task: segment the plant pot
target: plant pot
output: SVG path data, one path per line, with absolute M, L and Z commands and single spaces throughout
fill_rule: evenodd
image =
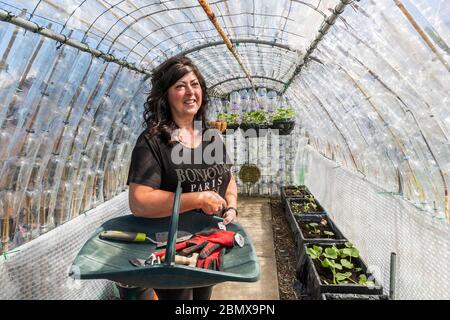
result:
M 281 201 L 282 201 L 283 205 L 287 198 L 305 198 L 306 195 L 313 195 L 305 185 L 300 185 L 298 186 L 284 186 L 280 188 Z
M 329 293 L 325 293 L 321 295 L 321 300 L 389 300 L 388 296 L 383 294 L 381 295 L 376 295 L 356 294 L 349 294 Z
M 305 286 L 307 294 L 310 295 L 311 299 L 320 300 L 322 294 L 327 293 L 353 294 L 374 295 L 379 295 L 383 294 L 383 288 L 374 278 L 375 285 L 371 287 L 364 285 L 350 283 L 346 284 L 333 284 L 331 280 L 327 285 L 323 280 L 325 275 L 329 276 L 332 273 L 327 269 L 322 267 L 317 260 L 312 260 L 306 253 L 307 246 L 312 248 L 313 244 L 306 244 L 304 243 L 300 250 L 296 269 L 297 277 Z M 371 276 L 367 271 L 367 266 L 361 258 L 352 258 L 352 262 L 355 266 L 362 268 L 361 273 Z M 339 249 L 345 246 L 341 243 L 318 243 L 318 245 L 324 248 L 330 247 L 334 244 Z
M 278 130 L 278 134 L 281 135 L 289 135 L 293 130 L 295 126 L 295 120 L 292 120 L 292 118 L 288 119 L 281 119 L 273 120 L 272 125 L 269 127 L 274 130 Z
M 224 133 L 227 127 L 227 122 L 226 122 L 222 120 L 212 120 L 214 121 L 209 121 L 209 125 L 213 128 L 217 129 L 220 133 Z
M 226 129 L 224 133 L 227 134 L 234 134 L 239 127 L 239 125 L 237 124 L 227 124 L 227 125 Z M 227 133 L 227 130 L 233 130 L 233 132 L 231 132 Z
M 262 137 L 266 136 L 269 126 L 267 125 L 251 123 L 241 123 L 239 127 L 240 129 L 244 131 L 244 133 L 248 130 L 253 129 L 255 130 L 256 136 L 257 137 Z
M 297 227 L 299 228 L 296 238 L 296 251 L 297 259 L 301 254 L 299 248 L 302 248 L 303 244 L 331 243 L 345 243 L 347 240 L 342 233 L 334 223 L 331 218 L 327 215 L 323 216 L 318 215 L 300 216 L 295 216 L 296 220 Z M 322 231 L 325 229 L 334 233 L 334 235 L 328 237 L 322 232 L 316 235 L 316 234 L 310 232 L 305 225 L 309 223 L 316 223 L 319 225 L 318 229 Z M 327 223 L 326 228 L 320 223 L 323 218 Z

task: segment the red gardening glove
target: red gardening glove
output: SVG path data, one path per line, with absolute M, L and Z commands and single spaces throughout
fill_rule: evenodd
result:
M 176 251 L 179 250 L 183 249 L 187 247 L 187 241 L 185 241 L 176 244 L 175 249 Z M 165 249 L 155 252 L 154 253 L 155 256 L 160 257 L 164 256 L 166 252 L 166 249 Z
M 235 232 L 217 229 L 211 229 L 209 230 L 200 232 L 195 234 L 195 236 L 187 241 L 188 243 L 187 247 L 181 251 L 180 255 L 189 255 L 195 252 L 200 252 L 199 257 L 203 259 L 209 256 L 213 252 L 217 249 L 221 247 L 234 247 L 234 240 Z M 188 242 L 192 241 L 192 245 Z
M 199 258 L 204 259 L 213 253 L 217 248 L 223 247 L 230 248 L 234 246 L 234 242 L 235 232 L 231 231 L 217 229 L 213 228 L 208 230 L 202 231 L 197 233 L 191 238 L 185 241 L 176 244 L 176 251 L 181 250 L 180 255 L 188 256 L 195 252 L 199 252 Z M 155 255 L 160 257 L 165 255 L 165 250 L 160 250 L 162 251 L 155 252 Z
M 197 262 L 197 267 L 206 269 L 223 271 L 223 257 L 225 253 L 226 249 L 227 248 L 219 246 L 219 247 L 214 250 L 210 255 L 204 258 L 199 258 Z

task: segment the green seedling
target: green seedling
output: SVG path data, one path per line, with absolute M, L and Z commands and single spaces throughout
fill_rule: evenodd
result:
M 323 251 L 323 248 L 319 246 L 313 245 L 313 248 L 307 248 L 306 252 L 313 260 L 315 259 L 319 259 Z
M 329 237 L 333 237 L 334 235 L 334 233 L 330 231 L 326 231 L 326 229 L 323 233 Z
M 242 117 L 242 123 L 253 124 L 268 124 L 269 122 L 269 113 L 265 111 L 251 111 L 247 112 L 244 112 L 244 113 Z
M 308 229 L 312 228 L 312 230 L 310 230 L 311 233 L 316 234 L 320 234 L 320 229 L 318 227 L 319 225 L 320 224 L 312 222 L 314 223 L 309 223 L 306 225 Z
M 359 256 L 359 252 L 353 244 L 349 242 L 346 242 L 345 245 L 347 247 L 340 250 L 341 256 L 342 257 L 344 258 L 349 257 L 349 261 L 351 264 L 351 258 L 358 258 Z
M 333 275 L 333 284 L 351 283 L 369 286 L 374 286 L 374 282 L 367 280 L 367 275 L 360 275 L 357 283 L 351 277 L 353 272 L 358 272 L 362 271 L 362 268 L 355 268 L 354 264 L 351 261 L 352 257 L 356 258 L 359 257 L 359 252 L 353 244 L 349 242 L 347 242 L 344 249 L 338 249 L 335 245 L 325 248 L 325 251 L 322 247 L 315 245 L 311 248 L 307 248 L 306 253 L 311 259 L 320 261 L 321 266 L 330 270 Z M 353 271 L 341 272 L 336 272 L 343 270 L 343 268 Z M 338 258 L 340 263 L 335 262 Z M 346 257 L 350 257 L 350 262 Z
M 225 113 L 221 113 L 216 117 L 219 119 L 223 120 L 227 122 L 227 124 L 237 124 L 237 119 L 239 116 L 239 114 L 232 113 L 230 114 Z
M 296 113 L 294 108 L 278 108 L 274 114 L 271 116 L 272 120 L 289 119 L 294 118 L 296 114 Z
M 365 285 L 371 287 L 375 286 L 375 285 L 374 281 L 368 280 L 366 275 L 363 274 L 359 276 L 359 279 L 358 283 L 362 285 Z

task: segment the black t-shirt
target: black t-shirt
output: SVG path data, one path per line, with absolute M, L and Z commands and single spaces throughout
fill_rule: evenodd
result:
M 231 166 L 226 153 L 225 145 L 219 134 L 213 141 L 204 141 L 196 148 L 190 148 L 178 143 L 173 146 L 170 146 L 162 140 L 160 136 L 156 136 L 150 137 L 146 130 L 138 138 L 132 153 L 132 157 L 128 177 L 127 184 L 133 183 L 140 184 L 167 191 L 175 192 L 178 180 L 181 180 L 182 193 L 189 192 L 214 191 L 224 198 L 231 176 Z

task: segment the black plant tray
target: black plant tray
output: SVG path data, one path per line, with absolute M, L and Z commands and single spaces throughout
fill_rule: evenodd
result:
M 283 204 L 287 199 L 288 198 L 305 198 L 305 196 L 295 195 L 288 195 L 286 191 L 292 188 L 302 187 L 305 188 L 306 194 L 304 195 L 312 195 L 312 194 L 306 186 L 302 185 L 298 186 L 282 186 L 280 189 L 281 200 Z
M 256 133 L 256 137 L 265 137 L 267 134 L 269 127 L 268 125 L 259 124 L 249 123 L 241 123 L 239 127 L 240 129 L 244 131 L 243 133 L 248 130 L 250 129 L 254 129 Z
M 278 134 L 281 135 L 289 135 L 293 130 L 295 126 L 295 121 L 287 119 L 277 119 L 279 120 L 274 120 L 271 126 L 269 127 L 272 129 L 278 130 Z
M 334 223 L 328 215 L 324 216 L 314 215 L 316 216 L 307 215 L 309 216 L 295 215 L 296 220 L 296 224 L 298 228 L 298 232 L 296 238 L 296 251 L 297 257 L 300 257 L 302 249 L 303 244 L 332 243 L 344 243 L 348 241 L 343 234 Z M 329 226 L 334 234 L 334 238 L 308 238 L 304 233 L 300 226 L 299 222 L 315 222 L 320 224 L 322 218 L 327 220 Z
M 297 278 L 305 285 L 307 294 L 314 300 L 320 300 L 322 294 L 327 293 L 355 294 L 370 295 L 379 295 L 383 294 L 383 288 L 376 279 L 372 280 L 375 282 L 375 286 L 369 287 L 364 285 L 354 284 L 341 284 L 337 285 L 331 284 L 327 285 L 321 281 L 317 270 L 312 259 L 306 254 L 307 245 L 304 243 L 300 250 L 296 268 Z M 370 277 L 371 273 L 367 273 L 367 266 L 361 258 L 353 258 L 351 262 L 362 268 L 362 272 L 363 272 Z M 334 244 L 339 248 L 342 248 L 343 244 L 341 243 L 317 243 L 317 245 L 324 247 L 328 247 Z M 313 246 L 313 244 L 309 244 L 308 246 Z
M 317 212 L 304 214 L 294 214 L 291 207 L 290 202 L 291 201 L 297 202 L 298 201 L 307 201 L 306 199 L 302 198 L 287 198 L 285 202 L 286 203 L 284 211 L 291 230 L 293 232 L 294 238 L 296 237 L 299 232 L 299 228 L 297 223 L 296 218 L 297 217 L 301 216 L 305 218 L 311 218 L 319 216 L 319 217 L 328 215 L 327 214 L 323 207 L 316 201 L 317 206 L 318 204 L 318 208 Z
M 383 294 L 381 295 L 353 294 L 349 294 L 329 293 L 325 293 L 321 295 L 321 300 L 389 300 L 388 296 Z
M 239 125 L 237 124 L 228 124 L 227 122 L 227 128 L 225 128 L 230 130 L 230 133 L 232 133 L 234 134 L 239 127 Z M 227 134 L 227 133 L 226 129 L 224 133 Z M 232 129 L 234 131 L 232 132 L 231 131 Z

